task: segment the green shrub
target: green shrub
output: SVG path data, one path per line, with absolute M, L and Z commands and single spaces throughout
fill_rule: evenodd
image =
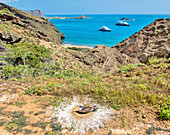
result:
M 0 12 L 3 13 L 9 14 L 14 16 L 14 14 L 10 12 L 8 8 L 3 8 L 5 9 L 1 9 Z
M 26 43 L 22 44 L 15 44 L 14 47 L 10 45 L 6 45 L 9 49 L 8 53 L 7 51 L 7 56 L 6 61 L 8 64 L 8 65 L 3 67 L 2 69 L 2 73 L 0 76 L 0 77 L 6 79 L 15 78 L 22 78 L 27 76 L 31 76 L 36 77 L 42 75 L 51 76 L 49 77 L 56 76 L 58 71 L 60 70 L 59 64 L 52 61 L 51 53 L 49 49 L 47 49 L 43 46 L 33 45 Z
M 164 120 L 170 120 L 170 94 L 166 100 L 165 98 L 165 100 L 160 107 L 159 111 L 160 115 L 160 117 Z
M 126 73 L 139 66 L 143 66 L 146 65 L 142 63 L 139 63 L 135 64 L 130 64 L 122 66 L 120 70 L 122 73 Z
M 163 59 L 164 58 L 159 58 L 159 59 L 155 56 L 154 56 L 150 58 L 149 57 L 148 61 L 150 65 L 155 64 L 159 64 Z
M 170 58 L 167 59 L 169 60 L 166 60 L 167 63 L 170 63 Z
M 37 87 L 32 87 L 28 88 L 26 91 L 25 89 L 25 94 L 32 95 L 38 92 L 38 91 Z
M 46 48 L 43 46 L 33 45 L 26 43 L 22 44 L 15 44 L 15 47 L 12 47 L 7 54 L 8 58 L 8 61 L 12 63 L 14 66 L 21 65 L 30 65 L 30 67 L 34 67 L 35 68 L 38 63 L 43 62 L 41 63 L 50 62 L 48 61 L 52 60 L 51 54 L 50 50 Z

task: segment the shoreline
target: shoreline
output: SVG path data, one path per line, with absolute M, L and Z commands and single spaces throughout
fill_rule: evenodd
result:
M 82 48 L 93 49 L 94 47 L 85 46 L 81 45 L 83 46 L 74 45 L 68 44 L 70 45 L 64 44 L 61 45 L 65 48 L 71 47 L 80 48 Z

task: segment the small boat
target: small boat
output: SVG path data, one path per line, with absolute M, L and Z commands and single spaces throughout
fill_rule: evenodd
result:
M 118 26 L 130 26 L 129 23 L 121 21 L 119 21 L 115 24 Z
M 111 29 L 107 28 L 109 27 L 103 26 L 98 30 L 101 31 L 111 31 Z

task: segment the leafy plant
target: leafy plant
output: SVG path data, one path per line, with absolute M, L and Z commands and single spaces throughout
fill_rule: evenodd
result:
M 124 117 L 121 117 L 122 122 L 121 127 L 122 128 L 124 128 L 126 126 L 126 122 Z
M 11 12 L 10 12 L 8 8 L 3 8 L 5 9 L 1 9 L 0 12 L 3 13 L 9 14 L 14 16 L 15 15 Z
M 120 71 L 123 73 L 126 73 L 139 66 L 143 66 L 146 65 L 142 63 L 139 63 L 135 64 L 129 64 L 121 67 Z
M 164 59 L 162 58 L 158 58 L 155 56 L 154 56 L 150 58 L 149 57 L 148 61 L 150 65 L 155 64 L 161 63 L 160 62 Z
M 26 91 L 25 89 L 25 94 L 32 95 L 38 92 L 38 91 L 37 87 L 32 87 L 28 88 Z
M 165 99 L 165 100 L 160 107 L 159 111 L 160 115 L 160 117 L 164 120 L 169 120 L 170 118 L 170 96 L 169 94 L 167 99 Z

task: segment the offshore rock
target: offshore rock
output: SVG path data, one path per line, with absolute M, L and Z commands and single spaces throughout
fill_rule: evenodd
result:
M 87 19 L 87 17 L 83 15 L 82 15 L 78 17 L 75 17 L 75 19 Z

